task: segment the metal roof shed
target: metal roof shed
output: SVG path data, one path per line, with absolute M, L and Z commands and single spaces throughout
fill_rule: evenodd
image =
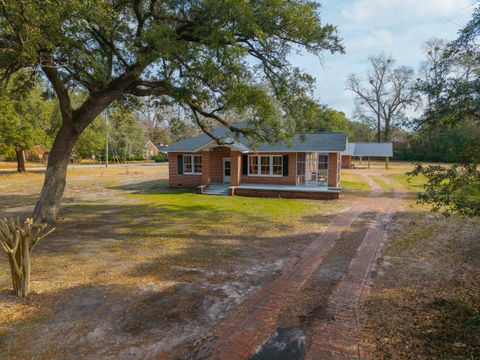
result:
M 363 157 L 368 157 L 368 168 L 370 168 L 370 157 L 385 157 L 385 168 L 388 169 L 389 157 L 393 157 L 393 144 L 390 142 L 386 142 L 382 143 L 348 143 L 348 150 L 342 153 L 344 155 L 356 156 L 360 157 L 360 162 Z
M 355 143 L 354 150 L 354 156 L 371 157 L 393 157 L 393 146 L 391 142 L 385 142 L 383 143 Z

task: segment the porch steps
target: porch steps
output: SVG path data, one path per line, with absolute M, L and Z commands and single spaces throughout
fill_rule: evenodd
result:
M 205 188 L 204 194 L 211 195 L 227 196 L 228 194 L 228 186 L 224 185 L 210 185 Z

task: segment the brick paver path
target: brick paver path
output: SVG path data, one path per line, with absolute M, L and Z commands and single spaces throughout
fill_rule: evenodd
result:
M 374 223 L 368 230 L 350 266 L 347 274 L 337 285 L 329 301 L 329 310 L 333 315 L 334 320 L 321 323 L 314 328 L 311 345 L 305 358 L 312 359 L 353 358 L 368 358 L 368 352 L 356 335 L 361 327 L 358 311 L 363 300 L 367 297 L 372 281 L 371 275 L 386 235 L 385 227 L 392 215 L 395 202 L 393 198 L 376 198 L 384 193 L 379 186 L 368 178 L 372 188 L 372 196 L 358 202 L 335 218 L 327 227 L 319 238 L 311 243 L 303 252 L 300 257 L 289 262 L 277 278 L 243 301 L 233 314 L 217 326 L 215 333 L 217 337 L 209 359 L 247 359 L 275 330 L 279 316 L 294 300 L 295 296 L 306 283 L 314 271 L 318 268 L 342 233 L 365 211 L 374 211 L 378 214 Z

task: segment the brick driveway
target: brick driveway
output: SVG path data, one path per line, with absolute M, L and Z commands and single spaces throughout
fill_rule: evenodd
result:
M 201 358 L 216 359 L 249 359 L 254 353 L 257 358 L 270 358 L 262 355 L 262 345 L 275 334 L 280 325 L 285 325 L 285 320 L 281 318 L 285 312 L 292 311 L 299 302 L 300 295 L 306 288 L 314 273 L 322 270 L 334 252 L 334 248 L 343 234 L 351 230 L 352 224 L 360 222 L 366 227 L 363 237 L 346 267 L 345 273 L 336 280 L 327 298 L 323 311 L 329 316 L 316 318 L 304 327 L 305 343 L 297 358 L 314 359 L 369 359 L 368 344 L 363 344 L 358 332 L 362 329 L 362 314 L 359 308 L 369 293 L 376 267 L 376 262 L 386 238 L 386 229 L 398 204 L 398 198 L 402 195 L 396 188 L 393 196 L 384 196 L 383 190 L 367 176 L 372 189 L 371 196 L 359 201 L 336 217 L 327 227 L 319 238 L 311 243 L 299 257 L 288 263 L 278 277 L 242 302 L 233 314 L 217 326 L 213 340 L 209 343 L 207 352 L 203 349 Z M 361 219 L 366 213 L 373 215 L 368 223 Z M 392 185 L 386 177 L 382 180 Z M 298 318 L 303 314 L 293 313 Z

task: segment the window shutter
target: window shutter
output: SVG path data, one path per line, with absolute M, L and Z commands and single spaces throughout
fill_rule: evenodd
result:
M 183 174 L 183 155 L 178 155 L 178 175 Z
M 246 154 L 242 156 L 242 175 L 248 175 L 248 154 L 247 156 Z
M 288 161 L 289 156 L 287 155 L 283 155 L 283 176 L 288 176 L 289 172 L 288 166 L 289 160 Z

